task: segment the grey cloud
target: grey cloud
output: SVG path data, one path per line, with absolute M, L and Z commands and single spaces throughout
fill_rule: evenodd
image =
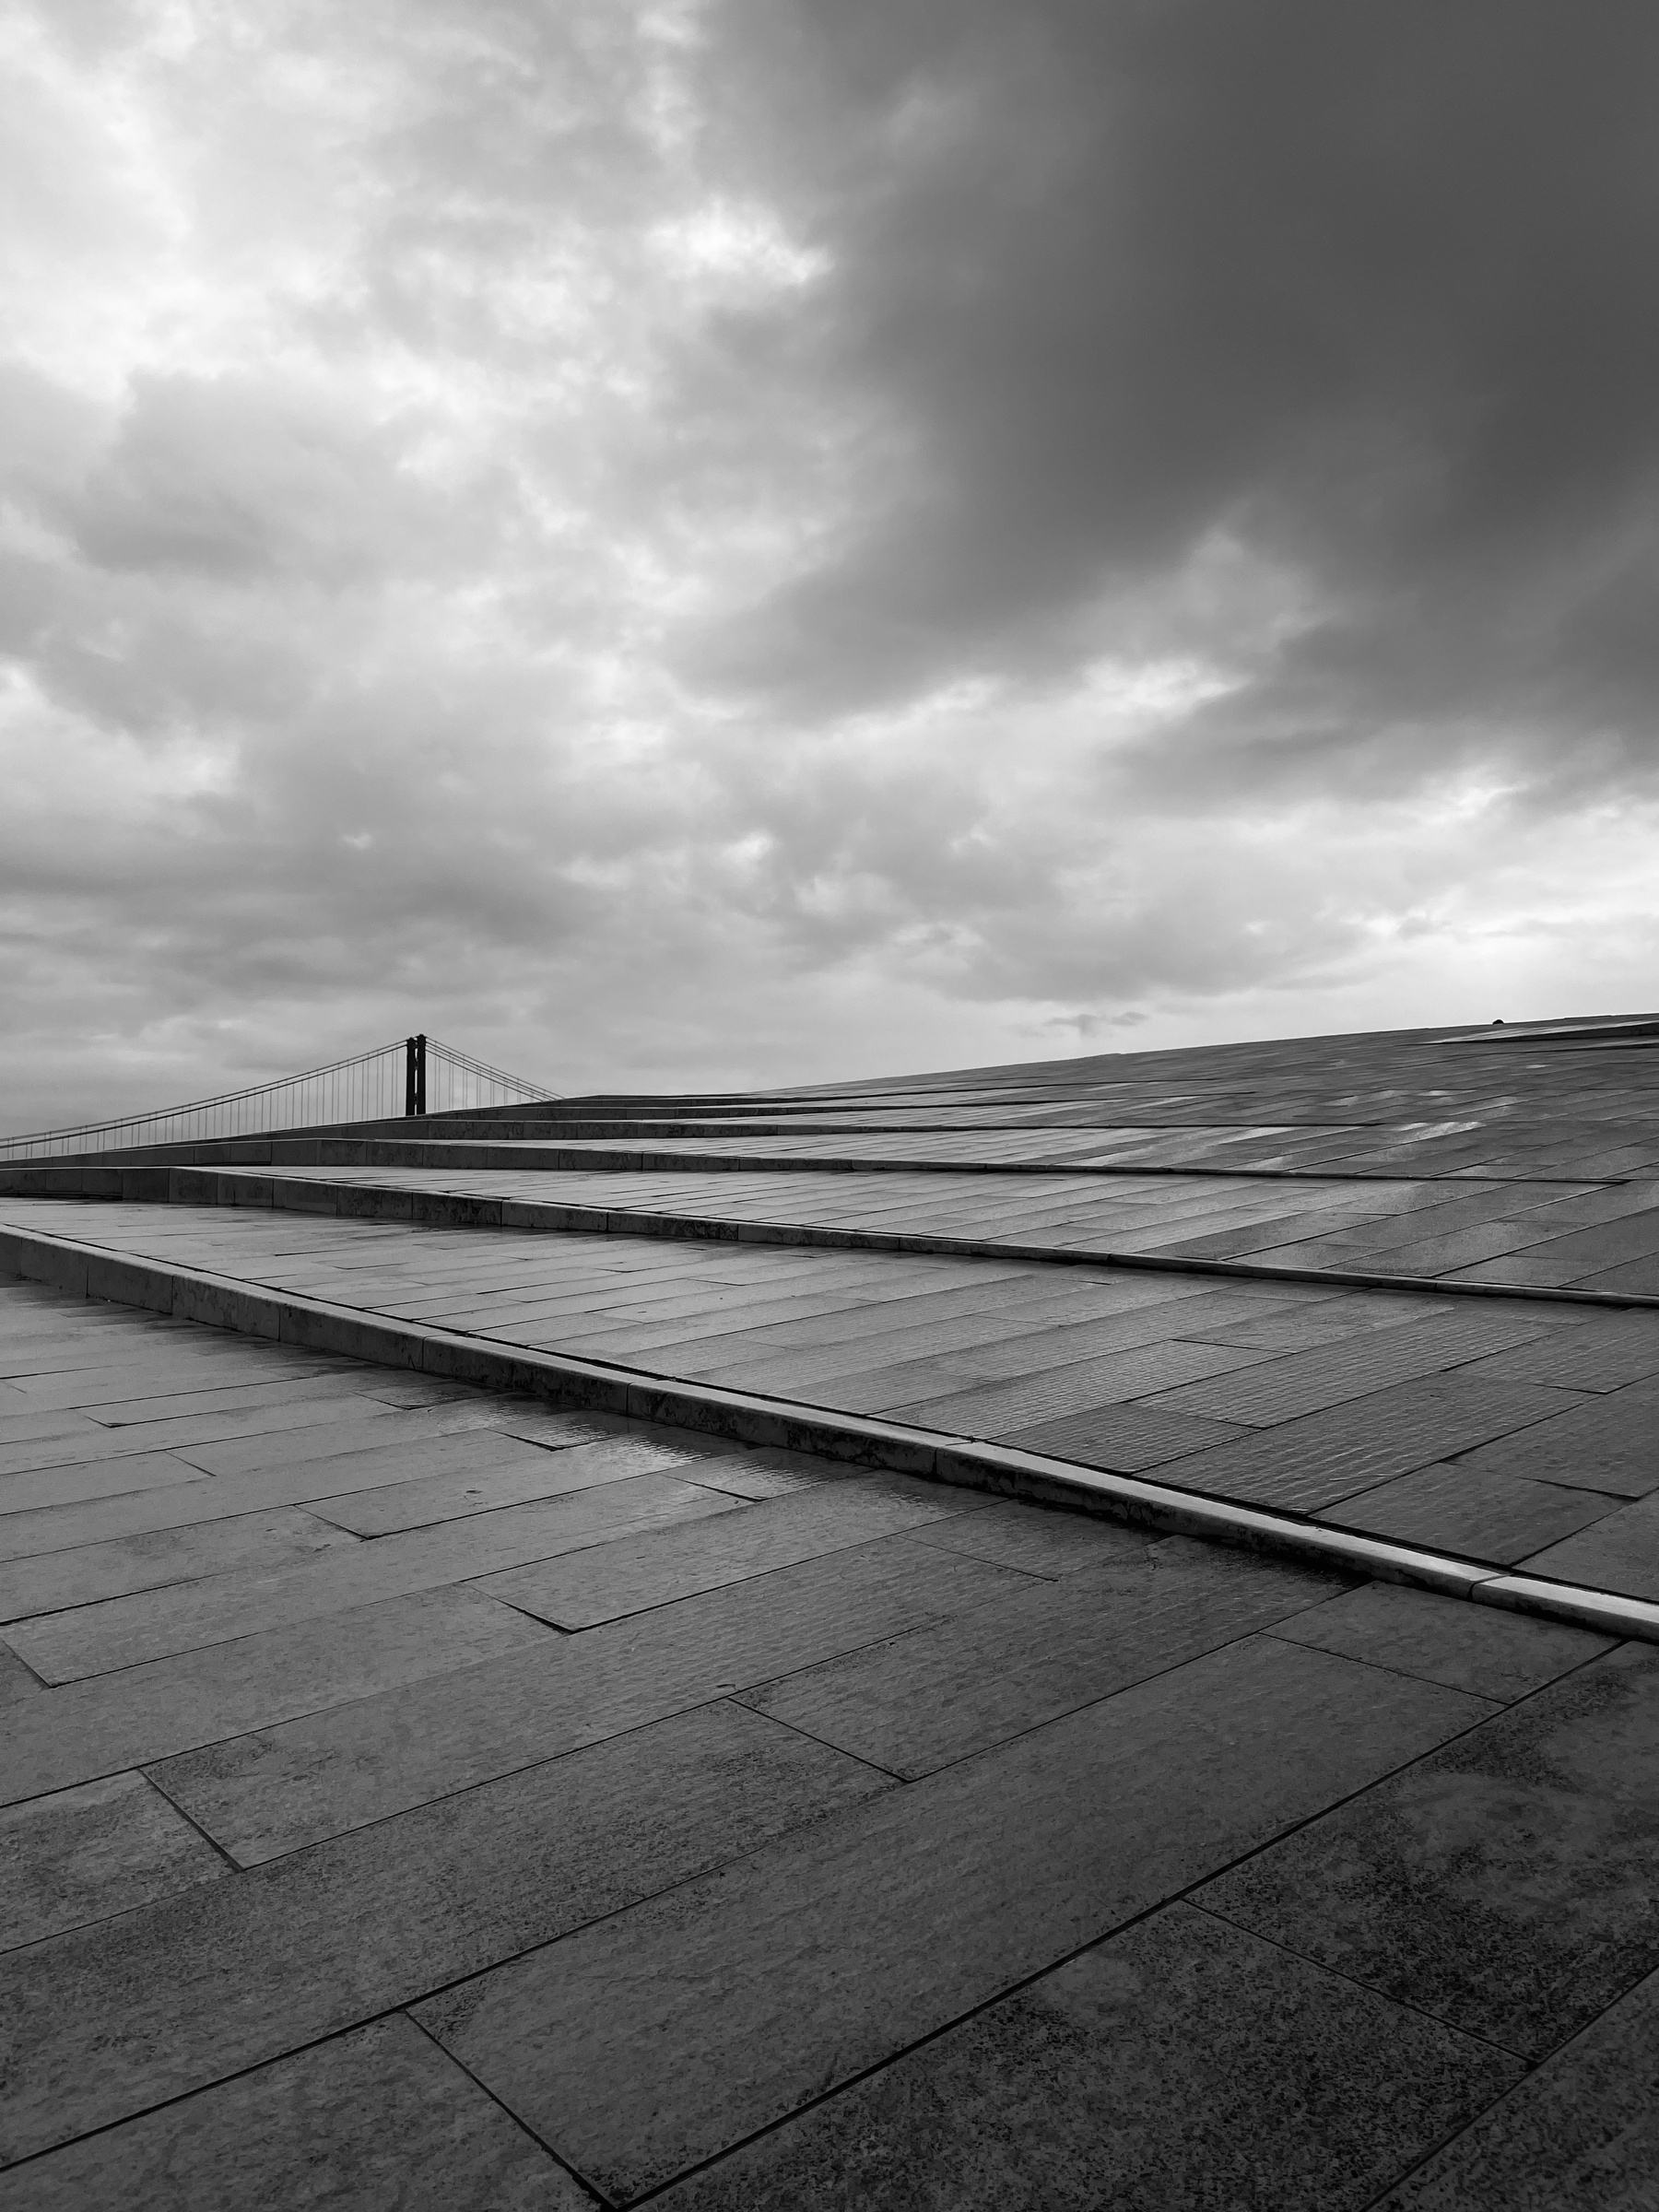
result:
M 382 581 L 440 558 L 446 571 L 491 553 L 464 495 L 425 487 L 405 471 L 416 424 L 370 427 L 323 394 L 295 389 L 271 378 L 186 377 L 138 376 L 116 436 L 66 506 L 79 550 L 99 568 L 164 571 L 235 585 L 279 576 L 333 586 L 371 574 Z
M 68 4 L 41 15 L 64 121 L 29 124 L 78 173 L 46 180 L 0 413 L 0 618 L 10 805 L 0 816 L 11 1063 L 47 1071 L 15 1122 L 274 1071 L 416 1025 L 577 1083 L 758 1079 L 1011 1058 L 1135 1028 L 1138 1043 L 1245 1028 L 1459 1016 L 1457 974 L 1495 937 L 1549 990 L 1649 959 L 1641 840 L 1655 757 L 1653 75 L 1659 18 L 1621 0 L 1582 13 L 1524 0 L 1313 1 L 712 0 L 704 6 L 373 1 L 352 10 L 171 11 Z M 113 112 L 142 117 L 157 166 L 130 194 Z
M 799 10 L 749 96 L 830 112 L 796 171 L 780 146 L 781 189 L 814 210 L 841 263 L 827 346 L 837 374 L 878 395 L 914 432 L 912 472 L 869 488 L 864 526 L 841 559 L 794 583 L 705 648 L 704 669 L 814 711 L 905 693 L 962 665 L 1052 665 L 1100 635 L 1092 610 L 1182 560 L 1218 524 L 1318 579 L 1333 604 L 1329 625 L 1288 659 L 1346 673 L 1345 707 L 1363 718 L 1389 712 L 1391 689 L 1454 712 L 1469 699 L 1625 718 L 1652 703 L 1653 650 L 1639 614 L 1654 572 L 1659 307 L 1653 289 L 1659 149 L 1652 125 L 1659 18 L 1633 0 L 1575 12 L 1548 0 L 1411 0 L 1382 9 L 1332 7 L 1323 0 L 1134 0 L 1106 8 L 1055 0 L 1022 10 L 829 1 Z M 727 19 L 732 52 L 770 44 L 750 8 Z M 856 148 L 858 181 L 846 178 L 835 147 Z

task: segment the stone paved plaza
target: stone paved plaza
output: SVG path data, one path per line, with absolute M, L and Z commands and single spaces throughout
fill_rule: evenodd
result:
M 924 2208 L 1630 2208 L 1659 2202 L 1659 1126 L 1653 1111 L 1659 1022 L 1627 1021 L 1132 1055 L 751 1098 L 595 1100 L 0 1172 L 0 1824 L 7 2040 L 0 2205 L 24 2206 Z

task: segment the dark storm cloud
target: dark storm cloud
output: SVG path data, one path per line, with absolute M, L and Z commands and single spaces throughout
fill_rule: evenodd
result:
M 1273 666 L 1277 710 L 1298 730 L 1366 730 L 1471 713 L 1646 735 L 1659 668 L 1654 623 L 1659 251 L 1659 15 L 1644 5 L 1415 0 L 1372 8 L 1307 0 L 1004 6 L 830 1 L 780 18 L 770 6 L 729 18 L 721 59 L 764 51 L 747 100 L 785 112 L 773 130 L 775 179 L 837 256 L 822 365 L 889 408 L 908 437 L 908 462 L 839 553 L 708 648 L 723 675 L 819 712 L 902 693 L 963 667 L 1051 666 L 1147 621 L 1135 595 L 1218 528 L 1312 583 L 1321 617 Z

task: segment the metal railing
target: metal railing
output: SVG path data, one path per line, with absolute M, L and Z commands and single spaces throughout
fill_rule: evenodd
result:
M 558 1096 L 545 1088 L 508 1074 L 421 1034 L 278 1080 L 172 1107 L 121 1118 L 0 1138 L 0 1160 L 42 1159 L 102 1150 L 253 1135 L 279 1130 L 473 1110 Z

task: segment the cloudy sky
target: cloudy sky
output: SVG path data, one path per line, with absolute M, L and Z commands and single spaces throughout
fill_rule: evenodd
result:
M 1653 1006 L 1659 680 L 1659 7 L 1640 0 L 12 0 L 4 11 L 0 364 L 0 1127 L 161 1102 L 312 1064 L 418 1027 L 561 1089 L 794 1080 L 1236 1037 Z

